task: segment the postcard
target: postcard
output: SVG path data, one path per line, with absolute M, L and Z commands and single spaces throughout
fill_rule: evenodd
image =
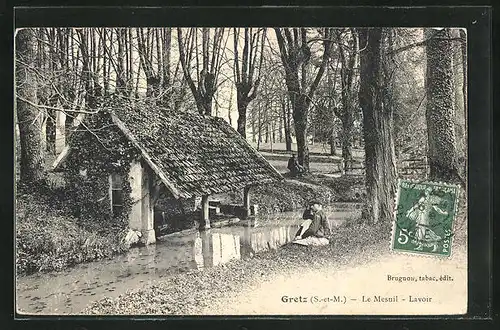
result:
M 461 315 L 468 312 L 467 29 L 459 27 L 328 27 L 302 26 L 280 27 L 165 27 L 28 27 L 15 30 L 15 108 L 16 202 L 15 210 L 16 312 L 21 315 Z

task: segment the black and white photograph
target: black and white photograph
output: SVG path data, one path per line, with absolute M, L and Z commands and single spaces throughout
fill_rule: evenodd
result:
M 14 126 L 15 182 L 15 304 L 18 315 L 464 315 L 468 302 L 468 51 L 468 30 L 463 27 L 290 26 L 272 27 L 175 27 L 166 26 L 19 27 L 14 35 L 15 79 Z

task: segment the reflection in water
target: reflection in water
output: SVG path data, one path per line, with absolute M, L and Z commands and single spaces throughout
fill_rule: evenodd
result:
M 65 271 L 21 277 L 16 281 L 16 302 L 20 312 L 38 314 L 61 314 L 80 313 L 90 302 L 106 297 L 115 297 L 127 291 L 164 278 L 193 269 L 202 269 L 225 263 L 231 260 L 250 257 L 256 253 L 272 249 L 276 249 L 292 240 L 301 221 L 301 212 L 291 212 L 272 217 L 272 225 L 259 227 L 239 226 L 216 228 L 201 232 L 193 231 L 172 234 L 158 240 L 156 244 L 132 249 L 126 254 L 117 256 L 111 260 L 103 260 L 78 265 Z M 350 206 L 327 212 L 332 227 L 360 216 L 360 211 Z
M 250 256 L 256 253 L 272 249 L 276 249 L 290 242 L 294 238 L 295 234 L 299 227 L 298 225 L 291 225 L 287 226 L 255 228 L 245 228 L 244 240 L 242 242 L 242 248 L 246 251 L 242 254 Z
M 226 263 L 231 260 L 237 259 L 241 259 L 240 248 L 240 236 L 237 234 L 231 234 L 208 231 L 196 233 L 196 237 L 194 241 L 194 258 L 198 269 L 202 269 Z
M 298 228 L 298 224 L 289 226 L 252 228 L 244 226 L 243 231 L 237 232 L 233 231 L 228 233 L 215 232 L 211 230 L 196 233 L 193 245 L 194 258 L 197 269 L 202 269 L 226 263 L 232 260 L 254 255 L 256 253 L 272 249 L 276 249 L 292 241 Z
M 241 258 L 240 251 L 240 236 L 236 234 L 219 234 L 212 235 L 214 251 L 213 255 L 214 257 L 213 262 L 213 266 L 221 264 L 226 263 L 231 260 Z
M 228 233 L 216 232 L 210 230 L 196 233 L 193 245 L 194 258 L 197 269 L 202 269 L 226 263 L 232 260 L 254 255 L 256 253 L 272 249 L 276 249 L 292 241 L 298 228 L 298 225 L 289 225 L 291 226 L 251 228 L 253 227 L 243 227 L 239 232 L 234 230 Z
M 198 232 L 194 241 L 194 246 L 193 250 L 194 254 L 194 259 L 198 269 L 203 269 L 204 267 L 204 260 L 203 245 L 203 241 L 201 237 L 201 233 Z

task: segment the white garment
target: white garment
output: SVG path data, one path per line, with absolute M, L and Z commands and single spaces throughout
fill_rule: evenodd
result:
M 293 245 L 294 244 L 309 246 L 325 246 L 329 244 L 329 240 L 327 238 L 321 237 L 310 236 L 304 239 L 300 239 L 292 241 Z
M 302 238 L 302 236 L 305 232 L 310 226 L 312 224 L 312 220 L 310 219 L 306 219 L 301 225 L 301 230 L 299 235 L 297 236 L 300 238 Z

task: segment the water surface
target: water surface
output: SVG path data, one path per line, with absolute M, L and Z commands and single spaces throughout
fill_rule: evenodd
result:
M 290 242 L 299 228 L 301 212 L 288 212 L 270 216 L 262 216 L 257 221 L 257 227 L 241 224 L 199 232 L 194 230 L 171 234 L 158 239 L 156 244 L 138 248 L 133 248 L 126 254 L 117 256 L 112 259 L 80 264 L 61 272 L 42 273 L 18 278 L 16 285 L 16 296 L 18 312 L 29 314 L 73 314 L 81 312 L 90 302 L 106 297 L 116 297 L 128 290 L 138 288 L 145 284 L 159 281 L 163 278 L 184 272 L 216 266 L 232 260 L 252 257 L 256 253 L 272 249 L 276 249 Z M 359 204 L 338 204 L 325 209 L 329 223 L 332 228 L 360 216 L 361 209 Z

